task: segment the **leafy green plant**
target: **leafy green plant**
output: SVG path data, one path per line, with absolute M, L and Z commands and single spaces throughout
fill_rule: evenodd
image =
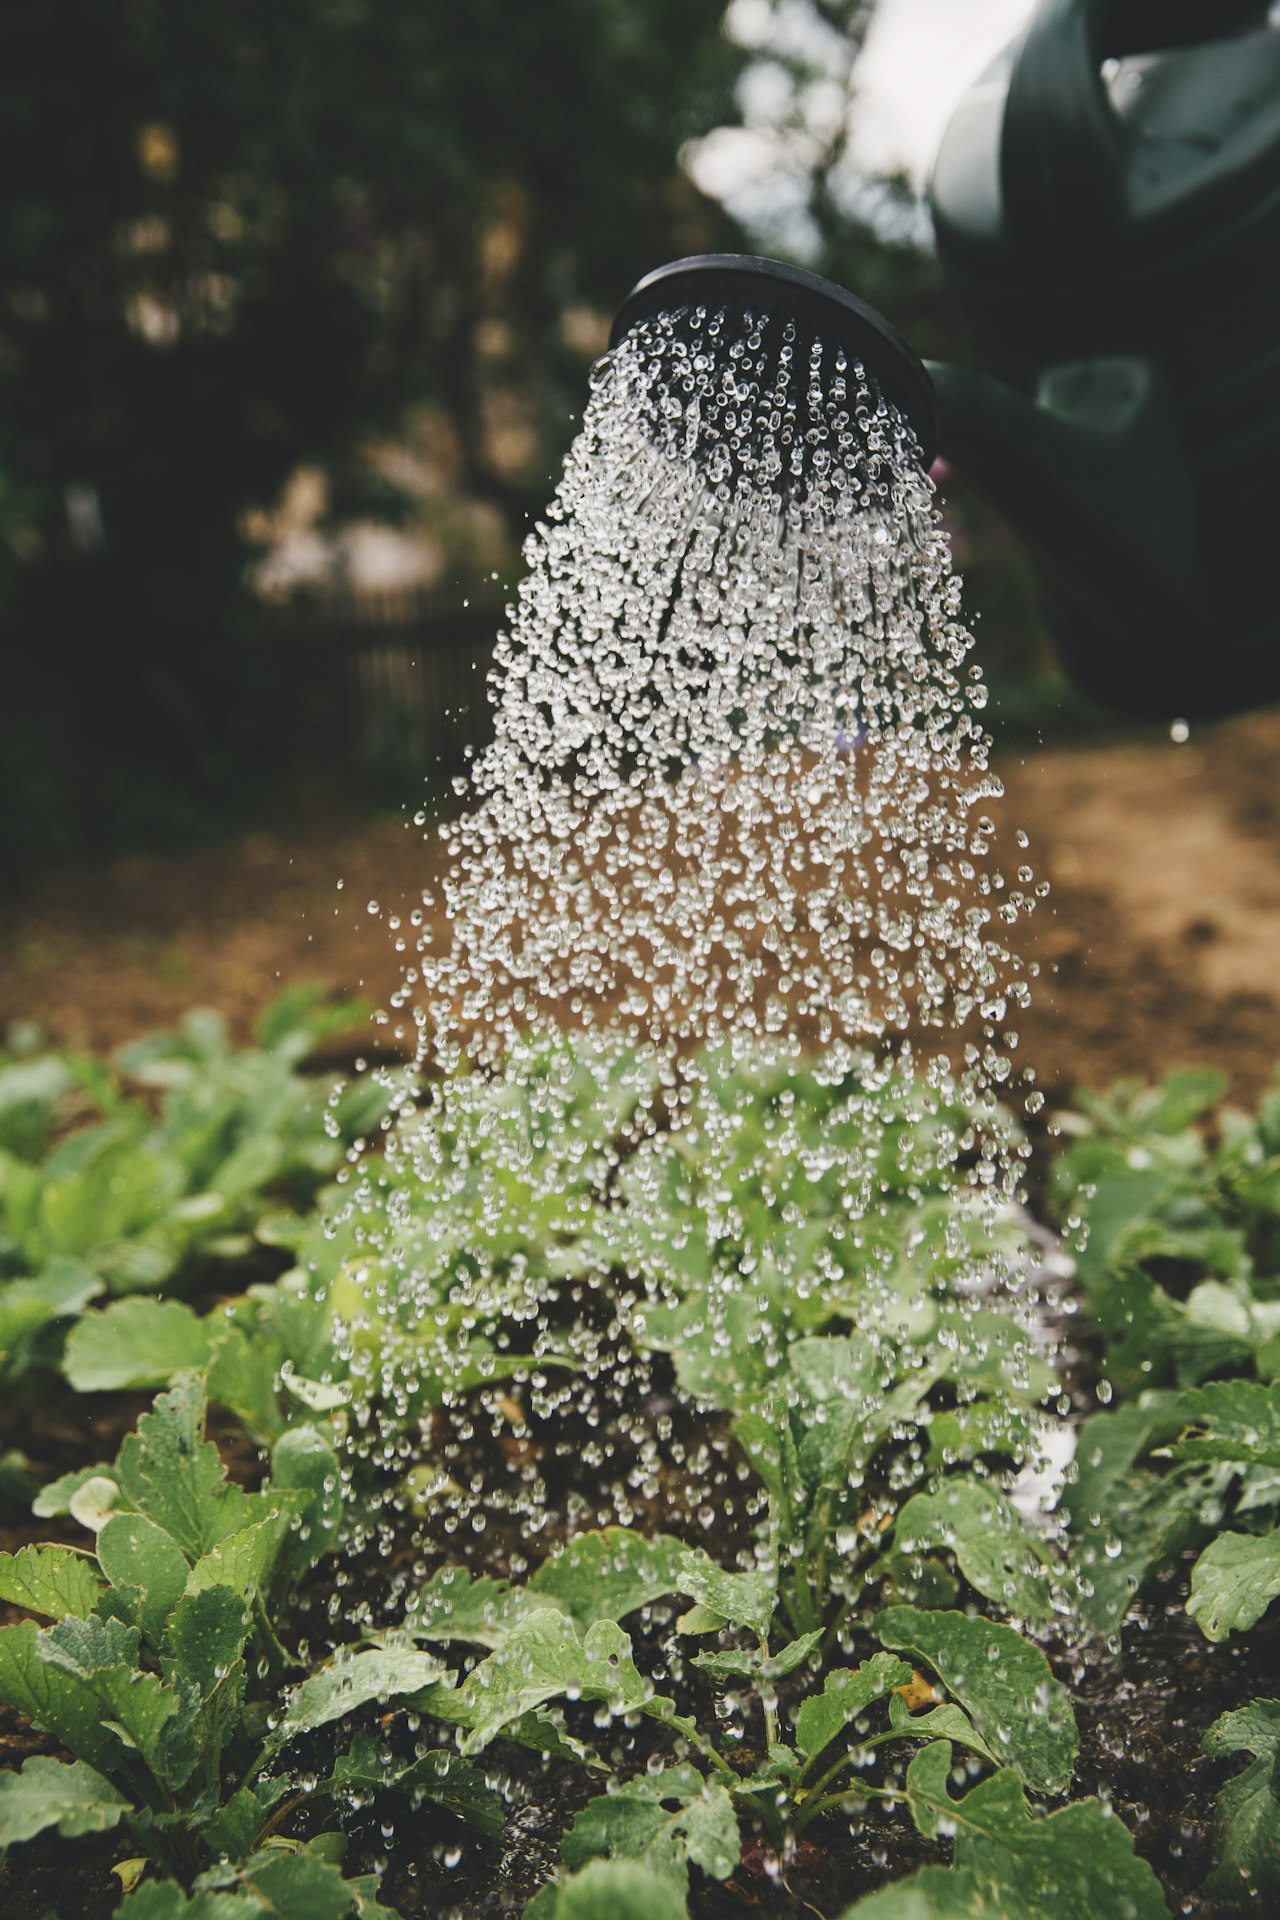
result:
M 154 1035 L 121 1050 L 116 1074 L 68 1055 L 14 1061 L 0 1071 L 0 1367 L 13 1376 L 32 1364 L 56 1362 L 64 1326 L 106 1293 L 130 1296 L 180 1288 L 197 1260 L 232 1261 L 254 1249 L 264 1217 L 286 1200 L 307 1201 L 352 1146 L 380 1125 L 387 1093 L 368 1078 L 344 1085 L 302 1074 L 300 1064 L 328 1033 L 348 1028 L 368 1012 L 358 1001 L 328 1003 L 317 990 L 304 988 L 283 993 L 260 1017 L 253 1049 L 233 1050 L 217 1015 L 193 1012 L 179 1034 Z M 82 1096 L 70 1130 L 59 1127 L 70 1094 Z M 125 1093 L 120 1076 L 159 1097 L 158 1114 L 147 1097 Z M 136 1370 L 131 1377 L 102 1384 L 155 1385 L 160 1379 Z M 189 1337 L 175 1364 L 198 1364 L 201 1355 Z M 83 1125 L 86 1092 L 100 1118 Z
M 277 1913 L 277 1891 L 300 1911 L 345 1914 L 354 1899 L 373 1900 L 373 1885 L 346 1885 L 331 1865 L 302 1850 L 281 1854 L 276 1830 L 302 1797 L 342 1795 L 370 1771 L 367 1737 L 338 1758 L 326 1780 L 300 1785 L 283 1757 L 297 1740 L 376 1701 L 416 1694 L 442 1677 L 439 1661 L 414 1651 L 355 1653 L 281 1691 L 296 1664 L 280 1640 L 281 1609 L 290 1592 L 335 1541 L 341 1510 L 341 1471 L 336 1455 L 318 1429 L 293 1429 L 272 1450 L 270 1478 L 252 1495 L 229 1480 L 215 1447 L 204 1438 L 204 1383 L 192 1373 L 161 1397 L 123 1444 L 114 1467 L 83 1470 L 45 1490 L 42 1512 L 68 1512 L 97 1533 L 93 1553 L 55 1544 L 0 1556 L 0 1598 L 52 1622 L 41 1628 L 32 1617 L 0 1630 L 0 1694 L 58 1740 L 73 1759 L 31 1758 L 19 1772 L 0 1775 L 0 1846 L 24 1840 L 53 1825 L 69 1837 L 125 1825 L 147 1859 L 180 1884 L 132 1894 L 120 1910 L 134 1916 L 186 1911 L 182 1889 L 233 1894 L 247 1913 L 255 1901 Z M 497 1804 L 455 1754 L 430 1763 L 418 1758 L 400 1769 L 400 1783 L 465 1810 L 492 1832 Z M 394 1768 L 378 1768 L 379 1784 L 397 1784 Z
M 663 1742 L 642 1773 L 614 1780 L 578 1813 L 562 1844 L 568 1877 L 543 1890 L 527 1911 L 538 1920 L 612 1912 L 608 1899 L 633 1901 L 636 1914 L 684 1914 L 691 1868 L 720 1881 L 731 1875 L 752 1832 L 781 1850 L 830 1813 L 906 1803 L 922 1832 L 934 1838 L 944 1825 L 976 1836 L 950 1873 L 934 1868 L 916 1890 L 938 1898 L 921 1912 L 968 1912 L 978 1886 L 989 1900 L 1018 1887 L 1027 1914 L 1049 1914 L 1055 1879 L 1086 1874 L 1073 1914 L 1107 1892 L 1138 1916 L 1166 1912 L 1152 1870 L 1134 1857 L 1127 1834 L 1092 1801 L 1046 1817 L 1034 1814 L 1025 1792 L 1057 1794 L 1070 1783 L 1078 1739 L 1069 1700 L 1039 1650 L 1007 1626 L 961 1613 L 894 1605 L 870 1623 L 881 1648 L 854 1665 L 824 1662 L 818 1632 L 789 1641 L 777 1628 L 778 1592 L 768 1567 L 731 1572 L 679 1541 L 612 1529 L 582 1536 L 543 1564 L 522 1588 L 446 1567 L 416 1593 L 401 1639 L 443 1647 L 462 1641 L 488 1650 L 461 1682 L 420 1696 L 421 1708 L 459 1728 L 463 1754 L 479 1754 L 500 1737 L 600 1766 L 600 1755 L 573 1732 L 565 1703 L 591 1702 L 594 1728 L 642 1719 L 656 1724 Z M 673 1594 L 691 1601 L 665 1644 L 666 1685 L 645 1673 L 621 1619 Z M 953 1741 L 992 1776 L 957 1806 L 948 1788 Z M 903 1651 L 935 1675 L 928 1711 L 910 1711 L 922 1683 Z M 929 1743 L 900 1782 L 883 1764 L 921 1741 Z M 712 1650 L 690 1649 L 714 1635 Z

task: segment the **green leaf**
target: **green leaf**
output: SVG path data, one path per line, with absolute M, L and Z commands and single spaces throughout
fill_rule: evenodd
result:
M 946 1739 L 958 1741 L 996 1766 L 1001 1762 L 978 1733 L 965 1711 L 953 1703 L 944 1703 L 930 1710 L 913 1714 L 901 1694 L 894 1693 L 889 1700 L 890 1729 L 907 1737 L 933 1740 Z
M 920 1751 L 907 1770 L 906 1795 L 915 1824 L 928 1839 L 954 1832 L 954 1865 L 958 1875 L 970 1875 L 970 1891 L 988 1900 L 987 1912 L 1009 1920 L 1099 1920 L 1099 1916 L 1125 1914 L 1128 1920 L 1167 1920 L 1168 1910 L 1152 1868 L 1133 1852 L 1132 1839 L 1120 1820 L 1090 1797 L 1041 1818 L 1032 1814 L 1015 1770 L 1006 1767 L 957 1800 L 949 1792 L 951 1745 L 943 1740 Z M 938 1882 L 926 1881 L 926 1894 L 933 1896 Z M 949 1913 L 946 1905 L 923 1911 Z
M 620 1526 L 580 1535 L 539 1567 L 527 1583 L 527 1591 L 561 1608 L 581 1630 L 602 1619 L 617 1621 L 641 1606 L 683 1590 L 681 1577 L 689 1551 L 680 1541 L 661 1535 L 650 1537 Z
M 279 1438 L 282 1425 L 277 1382 L 284 1353 L 274 1336 L 256 1327 L 250 1333 L 235 1325 L 224 1325 L 221 1331 L 211 1337 L 211 1356 L 205 1379 L 209 1399 L 234 1414 L 260 1446 L 268 1446 Z
M 1053 1616 L 1046 1552 L 1028 1530 L 1011 1502 L 987 1481 L 967 1478 L 946 1482 L 937 1492 L 915 1495 L 901 1508 L 894 1530 L 895 1547 L 909 1556 L 921 1555 L 941 1546 L 950 1549 L 969 1585 L 1007 1611 L 1039 1624 Z
M 1185 1547 L 1204 1539 L 1215 1494 L 1203 1468 L 1184 1466 L 1158 1476 L 1136 1465 L 1144 1452 L 1174 1437 L 1181 1428 L 1181 1394 L 1163 1394 L 1084 1422 L 1077 1448 L 1077 1484 L 1065 1490 L 1071 1527 L 1078 1539 L 1077 1564 L 1084 1577 L 1079 1610 L 1093 1632 L 1113 1634 L 1118 1629 L 1135 1596 L 1156 1572 L 1173 1562 Z
M 276 1441 L 271 1454 L 272 1491 L 287 1490 L 308 1496 L 279 1552 L 279 1570 L 284 1579 L 295 1580 L 316 1565 L 337 1539 L 343 1509 L 342 1474 L 337 1455 L 315 1426 L 306 1423 L 289 1429 Z
M 308 1678 L 287 1696 L 285 1713 L 268 1744 L 273 1751 L 301 1733 L 311 1731 L 347 1715 L 365 1705 L 413 1695 L 443 1678 L 445 1669 L 435 1657 L 412 1649 L 363 1651 L 336 1661 L 332 1666 Z
M 1206 1754 L 1219 1758 L 1243 1752 L 1253 1756 L 1249 1766 L 1220 1790 L 1215 1803 L 1215 1869 L 1206 1884 L 1206 1891 L 1228 1900 L 1257 1902 L 1261 1896 L 1280 1894 L 1280 1799 L 1277 1795 L 1277 1767 L 1280 1763 L 1280 1701 L 1259 1698 L 1241 1709 L 1222 1715 L 1208 1730 L 1201 1745 Z
M 1280 1531 L 1258 1536 L 1227 1532 L 1220 1534 L 1199 1557 L 1193 1568 L 1187 1611 L 1198 1622 L 1207 1640 L 1224 1641 L 1230 1632 L 1253 1626 L 1280 1592 Z
M 27 1337 L 51 1322 L 79 1314 L 104 1288 L 102 1280 L 79 1260 L 58 1255 L 36 1277 L 0 1281 L 0 1365 L 11 1359 Z M 0 1218 L 5 1211 L 0 1199 Z
M 137 1632 L 114 1619 L 66 1619 L 45 1630 L 40 1636 L 39 1655 L 46 1665 L 71 1678 L 102 1707 L 108 1720 L 120 1729 L 160 1780 L 179 1787 L 189 1775 L 196 1756 L 179 1741 L 176 1746 L 164 1737 L 170 1721 L 183 1714 L 183 1698 L 154 1674 L 140 1669 Z
M 189 1572 L 185 1590 L 192 1593 L 219 1586 L 247 1595 L 264 1590 L 291 1523 L 290 1509 L 283 1504 L 268 1511 L 265 1517 L 231 1534 L 198 1559 Z M 273 1486 L 263 1499 L 277 1497 Z M 286 1496 L 282 1491 L 279 1497 L 283 1503 Z
M 251 1613 L 240 1594 L 227 1586 L 215 1586 L 181 1596 L 173 1609 L 165 1639 L 166 1675 L 173 1673 L 197 1686 L 203 1698 L 208 1698 L 239 1661 L 251 1630 Z
M 638 1861 L 595 1861 L 582 1872 L 538 1895 L 536 1920 L 686 1920 L 686 1903 L 681 1893 L 669 1881 Z
M 639 1709 L 663 1711 L 652 1691 L 632 1661 L 630 1637 L 613 1622 L 597 1621 L 580 1640 L 571 1620 L 549 1608 L 538 1609 L 514 1625 L 501 1647 L 478 1666 L 460 1691 L 459 1706 L 469 1716 L 470 1730 L 462 1744 L 463 1753 L 476 1753 L 513 1722 L 548 1701 L 564 1696 L 600 1700 L 615 1714 Z
M 745 1628 L 762 1638 L 767 1638 L 777 1600 L 776 1575 L 765 1568 L 739 1574 L 722 1569 L 701 1549 L 685 1547 L 680 1563 L 678 1589 L 726 1623 Z
M 839 1920 L 1038 1920 L 1031 1910 L 1010 1887 L 994 1903 L 977 1877 L 967 1871 L 930 1866 L 907 1879 L 895 1883 L 869 1895 L 844 1912 Z
M 199 1375 L 182 1375 L 169 1391 L 158 1396 L 151 1411 L 140 1418 L 136 1431 L 124 1438 L 115 1468 L 119 1483 L 129 1502 L 169 1533 L 193 1562 L 246 1523 L 247 1495 L 229 1484 L 218 1450 L 204 1438 L 205 1392 Z
M 441 1750 L 407 1761 L 383 1754 L 375 1738 L 358 1733 L 349 1751 L 336 1759 L 329 1785 L 344 1791 L 361 1788 L 386 1789 L 432 1801 L 460 1817 L 488 1840 L 499 1840 L 505 1828 L 509 1811 L 503 1797 L 488 1786 L 482 1774 L 453 1750 Z
M 705 1779 L 692 1766 L 677 1766 L 656 1775 L 640 1775 L 617 1790 L 593 1799 L 577 1816 L 562 1844 L 562 1857 L 571 1869 L 581 1868 L 594 1858 L 610 1857 L 640 1861 L 683 1893 L 687 1890 L 689 1860 L 715 1879 L 726 1880 L 740 1862 L 741 1838 L 732 1800 L 722 1785 Z
M 839 1669 L 828 1674 L 821 1693 L 809 1695 L 800 1706 L 795 1720 L 796 1744 L 807 1761 L 812 1761 L 871 1704 L 895 1687 L 908 1684 L 912 1678 L 912 1667 L 892 1654 L 880 1653 L 863 1662 L 857 1669 Z
M 1280 1381 L 1268 1387 L 1248 1380 L 1217 1381 L 1180 1396 L 1179 1408 L 1188 1428 L 1171 1447 L 1174 1457 L 1280 1468 Z
M 205 1367 L 210 1356 L 210 1337 L 207 1328 L 187 1305 L 135 1295 L 83 1316 L 72 1329 L 67 1340 L 64 1371 L 73 1388 L 81 1392 L 132 1390 L 165 1387 L 178 1371 Z
M 257 1898 L 273 1920 L 346 1920 L 352 1904 L 352 1894 L 339 1869 L 305 1851 L 289 1852 L 270 1850 L 255 1855 L 238 1870 L 238 1885 L 244 1892 Z
M 67 1749 L 101 1773 L 111 1775 L 125 1756 L 119 1736 L 105 1723 L 99 1699 L 74 1676 L 43 1659 L 45 1637 L 52 1629 L 38 1630 L 34 1621 L 26 1620 L 0 1630 L 0 1697 L 28 1717 L 40 1728 L 55 1735 Z
M 1079 1738 L 1067 1690 L 1055 1679 L 1043 1654 L 1009 1627 L 954 1611 L 925 1612 L 902 1605 L 884 1610 L 875 1623 L 881 1641 L 893 1650 L 909 1652 L 932 1667 L 970 1716 L 981 1737 L 1002 1760 L 1011 1761 L 1028 1784 L 1040 1792 L 1058 1792 L 1070 1782 Z
M 140 1622 L 143 1633 L 154 1648 L 160 1645 L 166 1621 L 186 1588 L 191 1566 L 173 1538 L 154 1522 L 137 1513 L 119 1513 L 110 1518 L 98 1533 L 97 1549 L 100 1566 L 114 1586 L 141 1585 L 145 1596 Z
M 717 1678 L 744 1676 L 768 1683 L 786 1677 L 804 1662 L 823 1638 L 823 1629 L 819 1628 L 802 1635 L 781 1649 L 777 1655 L 769 1656 L 758 1649 L 732 1649 L 693 1656 L 693 1664 Z
M 486 1577 L 475 1578 L 463 1568 L 447 1566 L 440 1569 L 410 1596 L 403 1628 L 417 1638 L 445 1644 L 457 1640 L 494 1649 L 501 1644 L 512 1624 L 530 1610 L 526 1588 L 511 1589 L 506 1582 Z
M 0 1600 L 58 1620 L 69 1614 L 83 1617 L 91 1612 L 103 1586 L 91 1557 L 73 1548 L 53 1545 L 24 1547 L 15 1554 L 0 1554 Z
M 111 1475 L 112 1469 L 103 1462 L 70 1471 L 46 1484 L 32 1502 L 32 1513 L 40 1518 L 59 1517 L 70 1513 L 70 1499 L 90 1481 Z
M 115 1910 L 115 1920 L 259 1920 L 265 1910 L 261 1901 L 252 1895 L 232 1892 L 198 1891 L 189 1898 L 177 1882 L 144 1880 Z
M 68 1763 L 37 1755 L 27 1760 L 19 1772 L 0 1772 L 0 1849 L 27 1840 L 55 1825 L 65 1839 L 112 1829 L 118 1823 L 128 1804 L 104 1776 L 80 1760 Z

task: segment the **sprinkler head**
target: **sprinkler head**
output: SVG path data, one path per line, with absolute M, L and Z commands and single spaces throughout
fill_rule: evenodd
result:
M 610 347 L 617 346 L 634 325 L 662 314 L 678 319 L 699 308 L 745 320 L 770 320 L 776 337 L 786 322 L 795 322 L 797 346 L 804 352 L 815 337 L 824 344 L 824 361 L 841 349 L 849 366 L 861 365 L 869 388 L 898 409 L 914 433 L 924 467 L 930 466 L 936 453 L 938 429 L 935 391 L 924 365 L 900 333 L 875 309 L 830 281 L 800 268 L 761 257 L 731 254 L 696 255 L 659 267 L 640 280 L 620 307 L 611 328 Z

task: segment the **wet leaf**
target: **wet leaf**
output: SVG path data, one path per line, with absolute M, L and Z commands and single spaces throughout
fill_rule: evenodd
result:
M 414 1650 L 374 1650 L 339 1658 L 331 1667 L 311 1676 L 287 1696 L 286 1710 L 268 1745 L 273 1752 L 300 1733 L 308 1732 L 345 1716 L 367 1704 L 412 1696 L 441 1679 L 445 1670 L 434 1656 Z
M 295 1580 L 315 1565 L 336 1541 L 343 1511 L 342 1476 L 339 1461 L 332 1447 L 315 1427 L 305 1423 L 285 1431 L 271 1451 L 271 1483 L 273 1495 L 286 1489 L 308 1498 L 298 1507 L 296 1518 L 279 1552 L 279 1569 L 284 1578 Z
M 932 1740 L 949 1739 L 960 1743 L 989 1761 L 995 1767 L 1001 1763 L 961 1707 L 949 1702 L 922 1712 L 912 1712 L 903 1692 L 895 1691 L 890 1698 L 889 1708 L 890 1727 L 895 1731 L 908 1737 Z
M 167 1392 L 158 1396 L 151 1411 L 140 1418 L 136 1431 L 124 1438 L 115 1472 L 129 1503 L 165 1529 L 193 1562 L 246 1523 L 248 1495 L 229 1483 L 218 1450 L 204 1438 L 205 1398 L 203 1384 L 197 1375 L 185 1375 Z
M 908 1556 L 921 1555 L 941 1546 L 950 1549 L 970 1586 L 1008 1611 L 1032 1622 L 1043 1622 L 1053 1615 L 1046 1549 L 1030 1532 L 1011 1502 L 989 1482 L 967 1478 L 945 1482 L 937 1492 L 913 1496 L 899 1512 L 894 1531 L 894 1546 Z
M 582 1630 L 601 1619 L 619 1621 L 635 1609 L 682 1590 L 681 1576 L 689 1551 L 682 1542 L 663 1535 L 649 1537 L 619 1526 L 580 1535 L 541 1565 L 527 1583 L 528 1592 L 561 1608 Z
M 227 1587 L 217 1586 L 180 1597 L 174 1608 L 165 1639 L 166 1673 L 171 1670 L 198 1687 L 202 1697 L 207 1699 L 239 1662 L 251 1628 L 250 1613 L 241 1595 Z
M 1260 1536 L 1228 1532 L 1219 1535 L 1200 1555 L 1193 1568 L 1187 1610 L 1210 1641 L 1222 1641 L 1232 1632 L 1253 1626 L 1280 1592 L 1280 1532 Z
M 144 1635 L 154 1648 L 160 1646 L 165 1624 L 185 1589 L 192 1568 L 175 1541 L 158 1524 L 137 1513 L 121 1513 L 109 1518 L 98 1534 L 97 1551 L 102 1569 L 114 1586 L 136 1585 L 144 1589 L 140 1623 Z
M 776 1575 L 764 1569 L 741 1573 L 725 1571 L 700 1549 L 685 1548 L 681 1559 L 678 1589 L 725 1623 L 746 1628 L 760 1637 L 767 1637 L 777 1600 Z
M 594 1862 L 569 1880 L 544 1889 L 527 1910 L 527 1920 L 687 1920 L 684 1896 L 666 1879 L 641 1862 L 626 1860 Z
M 55 1546 L 24 1547 L 15 1554 L 0 1554 L 0 1600 L 55 1619 L 71 1614 L 83 1617 L 91 1612 L 103 1586 L 91 1557 L 71 1547 Z
M 688 1864 L 691 1860 L 714 1879 L 725 1880 L 738 1866 L 742 1847 L 737 1817 L 726 1789 L 687 1765 L 632 1779 L 616 1791 L 594 1798 L 577 1816 L 562 1844 L 562 1857 L 571 1869 L 581 1868 L 594 1858 L 611 1857 L 640 1861 L 684 1894 L 688 1885 Z
M 1215 1803 L 1215 1869 L 1206 1884 L 1206 1890 L 1230 1901 L 1280 1895 L 1280 1798 L 1277 1794 L 1277 1768 L 1280 1763 L 1280 1701 L 1259 1698 L 1245 1707 L 1221 1716 L 1207 1732 L 1202 1743 L 1205 1753 L 1218 1758 L 1245 1752 L 1252 1757 L 1249 1766 L 1220 1790 Z
M 383 1755 L 376 1740 L 367 1735 L 357 1735 L 348 1752 L 336 1758 L 330 1784 L 342 1790 L 360 1787 L 393 1791 L 444 1806 L 489 1840 L 499 1840 L 506 1825 L 509 1810 L 501 1795 L 488 1786 L 482 1774 L 454 1750 L 433 1751 L 409 1761 Z
M 411 1595 L 406 1612 L 404 1628 L 416 1638 L 444 1644 L 457 1640 L 490 1648 L 499 1647 L 512 1625 L 530 1610 L 525 1588 L 511 1588 L 506 1581 L 483 1577 L 477 1578 L 461 1567 L 443 1567 Z
M 805 1661 L 823 1639 L 823 1630 L 819 1628 L 797 1637 L 772 1657 L 758 1649 L 732 1649 L 695 1655 L 692 1663 L 716 1678 L 742 1676 L 768 1683 L 786 1677 Z
M 987 1906 L 925 1906 L 924 1915 L 976 1912 L 1017 1920 L 1099 1920 L 1100 1916 L 1125 1914 L 1129 1920 L 1167 1920 L 1168 1910 L 1153 1870 L 1134 1852 L 1132 1839 L 1122 1822 L 1095 1799 L 1079 1801 L 1046 1816 L 1033 1815 L 1015 1770 L 1006 1767 L 956 1800 L 949 1791 L 952 1746 L 945 1740 L 923 1749 L 912 1762 L 906 1776 L 906 1798 L 917 1827 L 927 1838 L 954 1832 L 954 1868 L 968 1879 L 964 1898 L 982 1897 Z M 938 1869 L 932 1869 L 923 1883 L 926 1896 L 936 1898 Z
M 870 1705 L 894 1688 L 910 1682 L 912 1669 L 905 1662 L 891 1654 L 880 1653 L 865 1661 L 857 1669 L 839 1669 L 827 1675 L 821 1693 L 811 1695 L 802 1702 L 795 1718 L 796 1744 L 807 1761 L 815 1760 L 835 1738 Z
M 0 1772 L 0 1849 L 28 1839 L 54 1825 L 65 1838 L 106 1831 L 117 1825 L 128 1805 L 113 1786 L 98 1772 L 80 1760 L 67 1763 L 37 1755 L 26 1760 L 20 1771 Z
M 875 1627 L 883 1643 L 895 1650 L 910 1652 L 932 1668 L 970 1716 L 981 1737 L 1002 1760 L 1012 1762 L 1029 1786 L 1044 1792 L 1060 1792 L 1071 1780 L 1079 1738 L 1067 1690 L 1055 1679 L 1043 1654 L 1009 1627 L 954 1611 L 925 1612 L 909 1607 L 892 1607 L 879 1614 Z
M 515 1625 L 498 1651 L 481 1663 L 460 1691 L 459 1707 L 469 1715 L 471 1729 L 461 1745 L 463 1753 L 477 1753 L 507 1726 L 544 1703 L 562 1697 L 600 1700 L 614 1713 L 660 1707 L 632 1659 L 630 1638 L 616 1623 L 597 1621 L 580 1641 L 572 1622 L 553 1609 L 539 1609 Z

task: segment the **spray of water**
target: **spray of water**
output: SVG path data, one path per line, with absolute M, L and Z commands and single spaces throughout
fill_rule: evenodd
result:
M 766 1389 L 792 1338 L 838 1324 L 885 1360 L 862 1384 L 872 1396 L 966 1335 L 954 1301 L 989 1299 L 1011 1272 L 1001 1224 L 1018 1189 L 1021 1152 L 1009 1105 L 1035 1098 L 1014 1068 L 1017 1018 L 1030 986 L 1014 933 L 1038 891 L 1028 866 L 1002 867 L 989 809 L 1000 793 L 979 714 L 985 698 L 932 490 L 909 428 L 844 358 L 782 323 L 697 311 L 644 322 L 598 367 L 585 419 L 551 508 L 526 545 L 528 571 L 494 664 L 495 740 L 473 765 L 466 811 L 444 827 L 446 877 L 387 1018 L 433 1087 L 428 1107 L 397 1124 L 365 1234 L 372 1252 L 361 1314 L 410 1338 L 410 1363 L 386 1340 L 351 1339 L 370 1405 L 413 1410 L 429 1344 L 481 1346 L 495 1377 L 487 1414 L 453 1413 L 450 1440 L 502 1425 L 523 1549 L 532 1553 L 552 1491 L 521 1443 L 526 1411 L 560 1417 L 579 1467 L 585 1420 L 597 1470 L 619 1456 L 606 1510 L 557 1507 L 567 1527 L 636 1516 L 690 1482 L 689 1465 L 628 1424 L 651 1390 L 647 1356 L 665 1347 L 687 1392 L 733 1409 Z M 453 1464 L 421 1466 L 426 1501 L 456 1529 L 483 1526 L 502 1498 Z M 917 1206 L 919 1279 L 904 1278 L 903 1234 L 884 1223 Z M 572 1282 L 571 1305 L 547 1312 L 547 1295 Z M 944 1310 L 929 1289 L 941 1273 L 952 1305 Z M 370 1416 L 362 1445 L 386 1445 Z

